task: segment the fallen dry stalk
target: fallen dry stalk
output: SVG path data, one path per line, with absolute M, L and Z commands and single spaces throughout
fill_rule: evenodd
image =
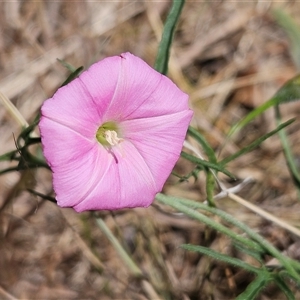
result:
M 261 216 L 267 220 L 272 222 L 281 227 L 291 232 L 300 237 L 300 230 L 284 221 L 267 212 L 253 204 L 238 196 L 232 193 L 228 193 L 227 196 L 230 199 L 246 207 Z

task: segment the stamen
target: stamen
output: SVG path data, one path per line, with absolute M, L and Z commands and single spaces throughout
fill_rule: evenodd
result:
M 113 130 L 107 130 L 104 132 L 104 136 L 107 142 L 112 146 L 114 146 L 120 143 L 123 139 L 118 137 L 117 132 Z

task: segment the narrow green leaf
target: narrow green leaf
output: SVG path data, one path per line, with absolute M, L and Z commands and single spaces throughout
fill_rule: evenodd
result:
M 14 150 L 9 152 L 8 152 L 0 156 L 0 161 L 10 161 L 14 159 L 16 154 L 18 153 L 18 150 Z
M 19 171 L 20 170 L 18 166 L 14 167 L 7 168 L 5 169 L 0 171 L 0 175 L 3 175 L 7 173 L 15 171 Z
M 175 197 L 171 197 L 160 193 L 156 195 L 156 199 L 160 202 L 165 204 L 178 210 L 184 213 L 188 216 L 200 222 L 205 224 L 213 229 L 218 231 L 226 235 L 237 242 L 245 245 L 248 247 L 258 251 L 261 251 L 262 248 L 256 243 L 238 234 L 230 229 L 210 218 L 192 208 L 189 207 L 181 201 L 182 199 Z M 205 206 L 214 211 L 215 209 L 206 205 Z M 187 200 L 193 202 L 197 204 L 195 201 Z M 232 219 L 234 217 L 230 216 Z
M 72 73 L 74 73 L 76 70 L 76 68 L 72 65 L 65 61 L 61 59 L 57 58 L 57 61 L 64 67 Z
M 167 74 L 168 69 L 168 65 L 170 53 L 170 49 L 172 42 L 176 26 L 185 2 L 185 0 L 173 0 L 173 3 L 170 11 L 167 18 L 164 28 L 161 41 L 158 50 L 158 52 L 154 68 L 159 72 L 163 74 Z
M 172 175 L 173 175 L 180 179 L 179 182 L 183 182 L 188 180 L 191 177 L 193 177 L 195 181 L 197 180 L 199 172 L 204 170 L 205 169 L 201 166 L 196 166 L 193 170 L 186 175 L 182 176 L 173 171 L 172 170 Z
M 24 168 L 21 169 L 26 169 L 26 166 L 33 168 L 44 167 L 42 168 L 50 169 L 49 165 L 43 160 L 31 154 L 28 150 L 26 146 L 25 146 L 18 150 L 20 150 L 22 159 L 21 158 L 20 162 L 24 161 Z
M 256 299 L 256 297 L 263 288 L 267 286 L 267 285 L 271 280 L 271 279 L 270 275 L 266 272 L 263 271 L 259 273 L 255 280 L 250 283 L 252 284 L 249 284 L 245 291 L 236 298 L 236 300 L 252 300 Z
M 41 114 L 42 113 L 38 112 L 34 119 L 33 123 L 36 124 L 38 124 L 40 120 Z
M 29 138 L 27 144 L 26 143 L 27 146 L 35 144 L 37 144 L 41 143 L 41 138 L 37 137 L 38 138 Z
M 300 75 L 298 75 L 286 82 L 271 99 L 261 105 L 249 113 L 246 117 L 241 120 L 235 125 L 232 127 L 228 134 L 228 137 L 232 136 L 235 132 L 240 130 L 256 117 L 261 114 L 269 108 L 273 106 L 289 102 L 299 100 L 300 98 Z
M 263 264 L 262 253 L 255 250 L 249 248 L 242 244 L 238 243 L 237 244 L 234 240 L 233 242 L 233 246 L 240 251 L 245 253 L 246 254 L 252 257 L 258 261 L 259 263 Z
M 293 156 L 292 151 L 289 144 L 288 139 L 284 130 L 279 131 L 279 135 L 284 152 L 285 157 L 290 173 L 297 188 L 300 189 L 300 177 L 299 170 L 297 169 L 295 160 Z M 278 106 L 275 106 L 275 114 L 276 122 L 278 125 L 281 121 L 281 118 L 280 111 Z
M 225 158 L 221 161 L 218 163 L 222 166 L 224 166 L 229 162 L 251 151 L 257 147 L 264 141 L 281 130 L 295 121 L 295 119 L 291 119 L 286 122 L 282 124 L 281 124 L 274 130 L 266 134 L 259 138 L 249 145 L 233 154 Z
M 62 83 L 61 87 L 64 86 L 72 81 L 83 71 L 84 67 L 82 66 L 76 68 L 72 65 L 63 60 L 59 59 L 57 59 L 58 62 L 68 70 L 69 70 L 71 74 L 68 76 L 66 80 Z
M 228 134 L 228 137 L 231 137 L 235 132 L 239 131 L 250 122 L 265 111 L 269 108 L 275 105 L 276 105 L 277 101 L 275 98 L 273 98 L 268 101 L 264 103 L 260 106 L 253 110 L 248 114 L 241 120 L 231 128 Z
M 194 138 L 202 147 L 208 158 L 210 162 L 215 163 L 217 163 L 217 159 L 214 151 L 206 140 L 197 130 L 190 126 L 189 126 L 188 130 L 188 134 Z
M 295 298 L 294 294 L 293 293 L 289 287 L 288 287 L 283 278 L 278 274 L 278 275 L 276 274 L 273 278 L 275 282 L 277 285 L 285 295 L 288 300 L 294 300 Z
M 244 243 L 247 247 L 252 248 L 257 251 L 263 253 L 267 253 L 278 259 L 278 260 L 287 271 L 287 276 L 288 276 L 299 284 L 300 284 L 300 279 L 299 264 L 298 262 L 287 257 L 280 252 L 272 245 L 261 236 L 255 232 L 243 223 L 236 220 L 230 215 L 218 209 L 205 205 L 205 204 L 186 199 L 176 197 L 172 197 L 161 194 L 157 194 L 156 197 L 157 200 L 174 208 L 201 222 L 202 222 L 214 229 L 218 230 L 224 234 L 227 235 L 239 243 L 239 242 Z M 211 223 L 207 220 L 201 216 L 194 213 L 196 208 L 205 210 L 221 217 L 228 222 L 238 227 L 244 231 L 254 241 L 239 236 L 235 234 L 237 236 L 231 236 L 231 231 L 227 232 L 225 227 L 225 231 L 220 231 L 224 228 L 218 229 L 216 228 L 214 222 Z M 187 210 L 186 207 L 190 207 L 194 210 Z M 246 241 L 242 242 L 243 238 Z
M 197 208 L 205 210 L 214 214 L 218 215 L 228 222 L 229 222 L 244 230 L 248 235 L 249 237 L 253 239 L 254 244 L 250 245 L 251 240 L 246 239 L 247 243 L 247 247 L 250 248 L 259 244 L 259 248 L 257 248 L 258 252 L 261 246 L 269 254 L 278 259 L 284 268 L 285 267 L 288 272 L 290 277 L 294 279 L 300 285 L 300 272 L 298 272 L 299 265 L 297 261 L 291 259 L 285 256 L 266 240 L 261 236 L 252 230 L 244 224 L 236 220 L 230 215 L 222 211 L 212 207 L 210 207 L 202 203 L 196 202 L 191 200 L 174 197 L 171 197 L 160 194 L 156 194 L 156 198 L 160 201 L 185 213 L 189 216 L 198 220 L 189 210 L 183 209 L 181 205 L 191 207 L 195 209 Z M 213 227 L 207 223 L 202 220 L 201 222 L 203 222 L 209 226 Z M 234 239 L 239 242 L 236 238 L 232 238 Z M 196 212 L 193 209 L 192 212 Z
M 42 168 L 50 169 L 50 167 L 45 163 L 40 161 L 36 163 L 28 162 L 27 161 L 25 162 L 22 160 L 20 160 L 18 165 L 14 167 L 7 168 L 3 170 L 0 171 L 0 175 L 2 175 L 10 172 L 17 171 L 25 170 L 30 169 L 35 169 L 39 167 L 44 167 Z
M 27 189 L 28 192 L 33 194 L 33 195 L 41 197 L 41 198 L 52 202 L 56 204 L 57 203 L 56 199 L 50 196 L 46 195 L 43 194 L 31 189 Z
M 280 105 L 281 104 L 299 100 L 300 98 L 300 74 L 299 74 L 294 77 L 285 83 L 278 91 L 273 98 L 276 105 Z
M 212 257 L 213 259 L 220 260 L 224 262 L 232 265 L 236 267 L 239 267 L 243 269 L 253 273 L 258 274 L 261 272 L 261 269 L 257 268 L 246 263 L 239 259 L 228 256 L 229 255 L 222 254 L 211 249 L 201 246 L 188 244 L 184 244 L 180 246 L 180 247 L 186 250 L 200 253 Z
M 30 137 L 30 135 L 33 131 L 37 125 L 38 124 L 38 120 L 35 120 L 34 122 L 27 127 L 23 129 L 21 133 L 19 135 L 16 142 L 18 147 L 22 147 L 22 143 L 23 144 L 21 141 L 22 139 L 25 143 L 26 146 L 27 141 Z
M 207 168 L 213 169 L 223 173 L 230 177 L 230 178 L 235 179 L 234 175 L 232 174 L 223 167 L 222 165 L 209 162 L 205 160 L 203 160 L 194 156 L 182 151 L 181 154 L 182 157 L 196 164 L 204 167 Z
M 72 81 L 81 73 L 84 68 L 83 66 L 82 66 L 78 68 L 68 76 L 66 80 L 62 83 L 61 87 L 66 85 Z

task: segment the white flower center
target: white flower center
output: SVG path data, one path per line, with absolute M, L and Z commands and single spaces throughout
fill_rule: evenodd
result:
M 117 132 L 113 130 L 107 130 L 104 132 L 104 136 L 107 142 L 112 146 L 114 146 L 120 143 L 123 139 L 118 137 Z

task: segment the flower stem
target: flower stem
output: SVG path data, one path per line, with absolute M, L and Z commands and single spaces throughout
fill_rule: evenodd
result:
M 172 42 L 177 22 L 180 16 L 183 7 L 185 2 L 185 0 L 173 0 L 172 8 L 171 9 L 169 13 L 165 24 L 163 33 L 161 41 L 158 50 L 158 52 L 154 68 L 159 72 L 165 75 L 167 73 L 168 69 L 168 64 L 170 53 L 170 49 Z

